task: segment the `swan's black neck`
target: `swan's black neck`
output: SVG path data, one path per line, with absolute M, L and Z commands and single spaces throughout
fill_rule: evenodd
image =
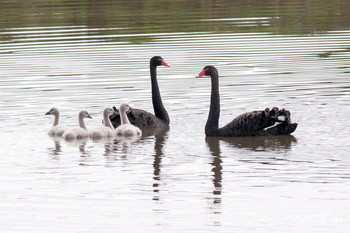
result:
M 218 74 L 216 70 L 211 74 L 211 94 L 210 109 L 207 121 L 205 128 L 205 132 L 207 136 L 215 136 L 218 129 L 219 124 L 220 110 L 220 104 L 219 87 L 219 83 Z
M 163 105 L 161 97 L 157 80 L 157 67 L 151 64 L 150 67 L 151 82 L 152 90 L 152 100 L 155 116 L 161 120 L 168 125 L 169 125 L 170 121 L 168 114 L 166 110 Z

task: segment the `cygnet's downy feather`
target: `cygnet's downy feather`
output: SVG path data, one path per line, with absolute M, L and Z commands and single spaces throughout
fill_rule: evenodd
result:
M 116 114 L 114 110 L 112 108 L 108 107 L 104 109 L 103 114 L 103 118 L 104 126 L 102 126 L 92 130 L 90 134 L 92 139 L 100 139 L 106 137 L 114 137 L 116 134 L 109 117 L 114 114 Z
M 84 122 L 84 118 L 92 118 L 89 113 L 85 110 L 83 110 L 79 112 L 78 119 L 79 123 L 79 127 L 70 128 L 62 135 L 65 140 L 70 140 L 87 138 L 90 137 L 90 134 L 86 127 L 86 126 Z
M 58 109 L 59 108 L 54 107 L 50 109 L 45 115 L 53 115 L 54 117 L 54 121 L 53 125 L 49 131 L 48 132 L 49 135 L 52 136 L 56 136 L 61 137 L 63 134 L 67 129 L 67 127 L 60 125 L 59 124 L 60 113 Z
M 122 103 L 124 104 L 121 104 L 119 109 L 120 111 L 121 121 L 121 125 L 116 128 L 116 135 L 119 136 L 131 137 L 135 136 L 139 136 L 142 134 L 141 129 L 131 124 L 130 123 L 126 113 L 129 109 L 130 108 L 128 104 Z

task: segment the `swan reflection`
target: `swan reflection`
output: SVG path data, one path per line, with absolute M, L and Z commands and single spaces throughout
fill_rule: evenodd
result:
M 140 137 L 136 135 L 128 137 L 118 136 L 115 138 L 114 145 L 115 145 L 117 150 L 120 149 L 123 154 L 129 154 L 131 151 L 133 143 L 134 143 L 139 140 Z
M 79 139 L 65 140 L 61 137 L 57 137 L 53 136 L 50 137 L 54 143 L 54 147 L 48 148 L 48 149 L 52 155 L 56 157 L 57 156 L 62 152 L 62 144 L 60 143 L 64 142 L 67 146 L 80 148 L 79 149 L 79 152 L 84 156 L 88 154 L 89 154 L 86 150 L 85 148 L 87 143 L 89 139 L 87 138 Z
M 297 139 L 292 135 L 279 135 L 277 136 L 267 136 L 245 137 L 211 137 L 207 140 L 220 140 L 225 142 L 235 147 L 240 148 L 247 149 L 255 151 L 269 151 L 274 150 L 272 151 L 281 150 L 286 150 L 291 149 L 292 145 L 297 142 Z
M 54 143 L 54 146 L 48 148 L 49 152 L 53 157 L 54 158 L 56 158 L 62 151 L 61 141 L 64 140 L 60 137 L 51 136 L 50 138 L 51 138 Z
M 82 157 L 86 156 L 90 154 L 87 150 L 86 152 L 86 146 L 89 139 L 87 138 L 81 138 L 83 139 L 66 140 L 65 139 L 65 143 L 69 146 L 74 147 L 78 147 Z
M 212 157 L 212 161 L 210 164 L 212 165 L 213 179 L 213 187 L 214 185 L 213 191 L 214 199 L 213 203 L 217 204 L 221 203 L 222 199 L 221 200 L 222 182 L 222 168 L 223 170 L 222 163 L 220 146 L 218 138 L 214 137 L 206 137 L 205 139 L 211 153 Z
M 158 201 L 160 199 L 159 196 L 161 176 L 161 164 L 163 156 L 163 148 L 166 142 L 167 141 L 169 128 L 167 127 L 160 130 L 156 130 L 158 131 L 154 134 L 155 140 L 154 147 L 154 151 L 153 172 L 153 181 L 154 179 L 153 186 L 153 190 L 154 194 L 153 199 Z
M 280 135 L 282 136 L 258 137 L 206 137 L 205 139 L 210 151 L 212 158 L 211 162 L 213 175 L 213 186 L 214 203 L 221 203 L 222 181 L 222 168 L 223 170 L 222 161 L 222 152 L 220 148 L 220 141 L 223 141 L 237 148 L 250 149 L 248 150 L 259 151 L 265 150 L 267 151 L 271 150 L 275 151 L 275 150 L 279 151 L 283 150 L 290 149 L 295 142 L 297 141 L 295 137 L 291 135 Z

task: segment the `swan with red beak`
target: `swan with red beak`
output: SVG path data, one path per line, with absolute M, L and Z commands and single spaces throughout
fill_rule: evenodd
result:
M 223 136 L 227 137 L 246 136 L 261 136 L 285 134 L 289 134 L 294 132 L 298 124 L 291 122 L 290 113 L 288 110 L 273 107 L 270 111 L 269 107 L 264 110 L 248 112 L 242 114 L 236 117 L 229 123 L 219 129 L 220 106 L 219 83 L 219 77 L 217 69 L 213 66 L 207 66 L 195 77 L 210 76 L 211 78 L 211 88 L 210 109 L 207 121 L 205 127 L 205 132 L 206 136 Z
M 155 129 L 156 128 L 161 128 L 168 127 L 170 123 L 170 119 L 162 101 L 158 83 L 157 78 L 157 67 L 160 66 L 171 67 L 161 56 L 153 56 L 150 61 L 150 71 L 152 94 L 152 101 L 154 112 L 154 114 L 144 110 L 140 109 L 131 108 L 126 112 L 130 123 L 140 128 L 141 130 L 149 128 Z M 119 113 L 118 115 L 114 115 L 110 117 L 112 123 L 115 128 L 121 124 L 121 118 Z M 115 111 L 119 112 L 120 111 L 113 107 Z

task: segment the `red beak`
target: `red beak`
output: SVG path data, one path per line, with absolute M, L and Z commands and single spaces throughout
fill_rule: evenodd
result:
M 206 69 L 204 69 L 195 77 L 198 78 L 206 75 L 205 74 Z
M 168 65 L 162 58 L 161 61 L 161 65 L 168 67 L 170 67 L 170 65 Z

